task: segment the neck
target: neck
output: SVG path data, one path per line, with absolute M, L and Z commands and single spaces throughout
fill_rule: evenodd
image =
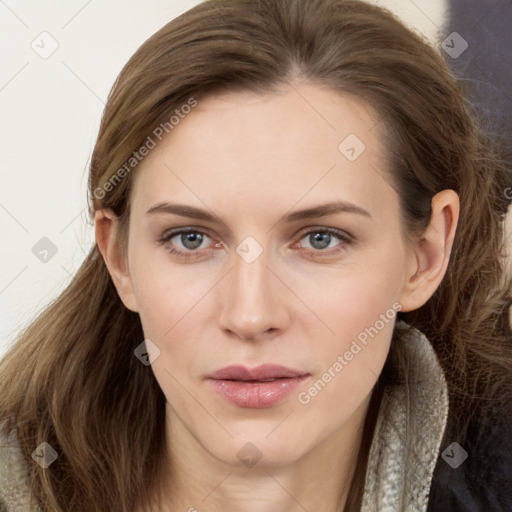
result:
M 274 463 L 249 467 L 220 460 L 207 451 L 167 405 L 167 437 L 171 464 L 165 471 L 165 495 L 162 499 L 161 512 L 198 512 L 206 509 L 211 512 L 223 512 L 228 509 L 232 512 L 266 512 L 271 509 L 286 512 L 303 512 L 308 509 L 323 512 L 342 512 L 348 497 L 348 492 L 355 470 L 362 438 L 364 422 L 369 404 L 369 397 L 348 422 L 299 458 L 287 464 Z

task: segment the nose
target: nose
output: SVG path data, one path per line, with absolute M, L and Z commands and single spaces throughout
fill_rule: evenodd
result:
M 248 341 L 257 341 L 273 337 L 287 329 L 291 320 L 291 312 L 286 301 L 290 298 L 286 292 L 286 288 L 281 279 L 276 276 L 276 272 L 269 268 L 265 251 L 255 261 L 248 263 L 236 253 L 234 255 L 233 268 L 228 274 L 222 288 L 218 290 L 221 295 L 221 309 L 219 317 L 219 325 L 221 329 Z

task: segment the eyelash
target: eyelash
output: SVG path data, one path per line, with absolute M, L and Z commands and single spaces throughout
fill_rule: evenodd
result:
M 342 243 L 341 245 L 351 245 L 354 241 L 352 236 L 344 232 L 331 228 L 324 227 L 310 230 L 302 234 L 298 239 L 298 241 L 314 233 L 320 233 L 332 235 L 339 239 Z M 210 238 L 207 233 L 199 229 L 196 229 L 192 228 L 180 228 L 166 232 L 158 241 L 162 246 L 177 235 L 191 233 L 205 235 Z M 193 250 L 184 251 L 173 248 L 166 248 L 170 253 L 186 259 L 194 259 L 203 256 L 204 252 L 205 251 Z M 321 256 L 329 256 L 333 255 L 333 247 L 329 250 L 309 249 L 306 251 Z M 334 253 L 344 250 L 343 246 L 342 248 L 334 250 Z M 209 248 L 205 250 L 209 252 L 213 249 Z

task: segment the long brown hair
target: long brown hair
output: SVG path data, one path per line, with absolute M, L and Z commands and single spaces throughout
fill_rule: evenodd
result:
M 494 146 L 477 125 L 475 115 L 441 56 L 386 10 L 355 0 L 208 0 L 170 22 L 145 42 L 123 68 L 109 95 L 91 160 L 89 182 L 90 215 L 100 208 L 111 208 L 121 221 L 118 234 L 119 250 L 126 251 L 132 182 L 138 166 L 119 171 L 162 123 L 167 123 L 177 108 L 219 91 L 242 90 L 265 93 L 294 79 L 331 87 L 334 91 L 359 97 L 376 108 L 387 139 L 389 171 L 401 199 L 404 232 L 411 238 L 419 236 L 430 220 L 432 196 L 444 189 L 454 189 L 461 199 L 459 224 L 446 276 L 430 300 L 415 312 L 401 313 L 397 316 L 423 332 L 432 342 L 446 375 L 449 389 L 451 432 L 463 433 L 473 411 L 503 407 L 512 397 L 512 349 L 509 313 L 512 297 L 512 277 L 505 271 L 504 218 L 509 203 L 505 191 L 511 183 L 505 165 L 498 160 Z M 165 399 L 151 371 L 134 357 L 133 352 L 144 338 L 139 316 L 123 307 L 98 248 L 94 245 L 69 286 L 26 328 L 0 363 L 0 418 L 15 418 L 17 438 L 28 466 L 32 495 L 44 509 L 55 511 L 82 510 L 131 512 L 148 506 L 158 492 L 159 470 L 165 462 Z M 359 458 L 345 510 L 359 510 L 369 443 L 380 400 L 374 399 L 371 406 Z M 55 462 L 44 471 L 31 460 L 31 452 L 45 440 L 60 454 Z M 400 361 L 403 346 L 393 342 L 388 360 Z M 379 389 L 393 378 L 386 365 L 375 389 Z

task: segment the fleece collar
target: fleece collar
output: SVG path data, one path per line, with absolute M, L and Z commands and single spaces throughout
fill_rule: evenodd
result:
M 383 393 L 369 454 L 361 512 L 392 512 L 405 511 L 426 512 L 433 474 L 447 422 L 449 402 L 447 384 L 444 374 L 432 345 L 425 335 L 402 320 L 398 320 L 395 326 L 397 334 L 404 337 L 407 356 L 409 363 L 405 377 L 409 382 L 409 391 L 403 383 L 386 387 Z M 408 433 L 410 450 L 406 450 L 405 438 Z

